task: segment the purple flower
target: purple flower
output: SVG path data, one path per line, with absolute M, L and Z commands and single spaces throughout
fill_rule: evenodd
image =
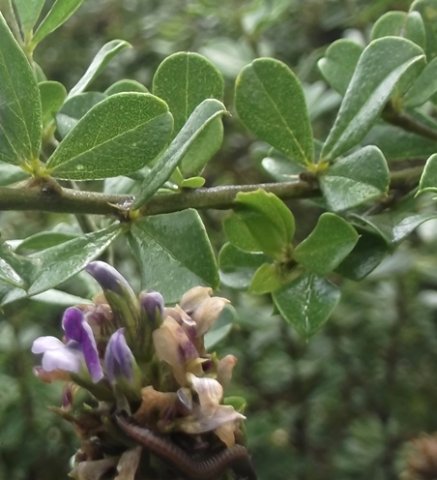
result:
M 152 325 L 152 328 L 157 328 L 161 323 L 164 311 L 164 300 L 161 294 L 155 291 L 145 292 L 140 293 L 139 297 L 141 309 L 144 317 L 147 322 Z
M 42 361 L 42 367 L 44 371 L 50 372 L 56 370 L 60 370 L 77 373 L 79 372 L 83 363 L 85 363 L 87 367 L 93 382 L 97 382 L 102 379 L 103 375 L 96 344 L 92 330 L 89 324 L 85 320 L 83 312 L 79 309 L 75 307 L 70 307 L 65 312 L 62 321 L 62 327 L 65 333 L 66 344 L 62 342 L 58 339 L 50 336 L 40 337 L 33 342 L 32 348 L 32 352 L 36 354 L 43 354 Z
M 104 360 L 105 374 L 106 372 L 107 377 L 111 383 L 115 383 L 118 377 L 124 377 L 130 381 L 133 380 L 135 359 L 126 341 L 123 327 L 112 334 L 107 345 Z
M 87 265 L 85 270 L 99 283 L 103 290 L 106 300 L 111 308 L 116 320 L 120 326 L 132 327 L 138 325 L 139 319 L 139 306 L 137 297 L 126 279 L 112 266 L 102 261 L 93 261 Z

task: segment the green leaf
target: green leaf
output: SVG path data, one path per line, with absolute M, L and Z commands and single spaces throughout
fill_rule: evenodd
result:
M 285 320 L 295 327 L 298 332 L 307 339 L 316 333 L 329 317 L 336 306 L 340 298 L 340 292 L 338 288 L 326 280 L 311 273 L 304 273 L 284 288 L 272 294 L 273 300 L 278 310 Z
M 31 32 L 39 17 L 43 7 L 45 3 L 45 0 L 14 0 L 15 7 L 20 21 L 21 27 L 25 37 L 29 37 L 29 33 Z
M 236 195 L 234 212 L 244 223 L 253 239 L 258 246 L 258 250 L 274 258 L 281 260 L 286 253 L 295 231 L 295 224 L 293 215 L 286 205 L 274 194 L 265 192 L 264 190 L 259 189 L 252 192 L 241 192 Z
M 203 187 L 205 183 L 205 178 L 197 176 L 196 177 L 192 177 L 185 179 L 181 182 L 181 188 L 195 189 Z
M 94 106 L 103 100 L 107 98 L 105 94 L 98 92 L 85 92 L 68 99 L 57 114 L 56 117 L 56 121 L 57 129 L 61 137 L 64 138 L 76 125 L 81 118 Z
M 15 249 L 15 253 L 20 254 L 35 250 L 42 250 L 65 242 L 71 239 L 76 237 L 77 235 L 70 234 L 61 232 L 39 232 L 26 238 L 22 241 L 19 244 Z
M 406 39 L 395 37 L 385 37 L 371 42 L 362 53 L 334 124 L 326 140 L 321 153 L 323 159 L 328 160 L 336 158 L 360 142 L 376 120 L 401 78 L 413 68 L 420 68 L 424 59 L 423 52 L 418 46 Z
M 47 36 L 68 20 L 68 19 L 80 6 L 84 0 L 55 0 L 51 8 L 39 25 L 33 37 L 31 42 L 34 47 L 39 43 Z
M 263 253 L 250 253 L 244 252 L 230 243 L 226 243 L 221 250 L 219 255 L 220 275 L 221 283 L 229 287 L 236 289 L 247 289 L 256 270 L 269 259 Z
M 211 62 L 204 57 L 196 53 L 186 52 L 178 52 L 168 57 L 160 64 L 153 78 L 153 93 L 166 101 L 175 121 L 174 135 L 179 132 L 195 108 L 204 100 L 210 98 L 222 100 L 224 92 L 224 81 L 222 75 Z M 184 176 L 196 175 L 200 173 L 207 162 L 220 148 L 223 138 L 223 129 L 221 119 L 217 118 L 200 135 L 190 148 L 190 152 L 180 161 L 180 170 Z
M 137 81 L 129 79 L 123 79 L 116 82 L 109 87 L 104 92 L 107 96 L 112 95 L 117 93 L 128 92 L 133 92 L 148 93 L 148 89 L 144 85 Z
M 371 40 L 389 36 L 396 36 L 406 38 L 417 44 L 422 48 L 425 48 L 426 42 L 426 35 L 424 22 L 420 14 L 414 11 L 408 13 L 400 11 L 390 11 L 381 16 L 375 23 L 371 32 Z
M 47 166 L 55 178 L 80 180 L 98 179 L 131 173 L 139 169 L 154 159 L 164 147 L 167 142 L 172 129 L 172 118 L 165 103 L 156 97 L 149 94 L 133 93 L 121 93 L 109 97 L 94 106 L 77 124 L 63 140 L 48 161 Z
M 67 93 L 65 87 L 61 83 L 54 81 L 42 81 L 38 85 L 40 91 L 42 110 L 42 117 L 43 125 L 46 126 L 51 123 L 62 106 L 65 100 Z
M 385 240 L 380 235 L 361 229 L 359 231 L 359 238 L 357 243 L 352 251 L 336 269 L 337 272 L 346 277 L 356 281 L 361 280 L 373 271 L 390 252 L 390 249 Z
M 251 232 L 244 220 L 243 216 L 234 213 L 226 218 L 223 223 L 224 231 L 228 240 L 232 245 L 245 252 L 256 253 L 262 252 L 261 246 Z
M 302 241 L 294 250 L 294 259 L 300 264 L 312 272 L 321 275 L 325 275 L 335 269 L 353 249 L 358 239 L 358 234 L 350 224 L 340 217 L 331 213 L 325 213 L 320 216 L 316 226 L 309 236 Z
M 195 108 L 204 100 L 209 98 L 222 99 L 224 92 L 224 81 L 222 76 L 215 66 L 206 58 L 196 53 L 188 52 L 178 52 L 168 57 L 161 63 L 156 72 L 153 79 L 153 93 L 164 100 L 168 105 L 171 112 L 174 118 L 175 126 L 175 133 L 180 131 Z
M 264 263 L 257 269 L 253 277 L 249 287 L 249 292 L 253 294 L 261 295 L 265 294 L 270 293 L 280 288 L 285 284 L 284 279 L 281 273 L 279 265 L 274 264 L 270 263 Z
M 67 98 L 70 98 L 83 92 L 93 81 L 106 66 L 114 56 L 126 48 L 131 47 L 129 43 L 123 40 L 112 40 L 104 45 L 95 56 L 85 73 L 77 83 L 70 91 Z
M 77 237 L 34 254 L 27 257 L 33 262 L 34 268 L 31 277 L 31 284 L 28 290 L 28 295 L 34 295 L 54 287 L 65 281 L 80 271 L 91 261 L 99 256 L 118 236 L 121 232 L 120 224 L 113 224 L 104 229 Z
M 307 165 L 313 163 L 314 151 L 312 132 L 302 88 L 298 80 L 291 70 L 282 62 L 267 58 L 262 58 L 254 61 L 241 71 L 236 81 L 235 104 L 239 117 L 246 127 L 261 139 L 273 146 L 297 163 Z
M 17 165 L 23 165 L 38 158 L 41 142 L 41 107 L 38 87 L 30 66 L 23 52 L 10 31 L 0 12 L 0 137 L 0 161 Z
M 428 63 L 409 89 L 404 96 L 403 103 L 404 107 L 416 107 L 422 105 L 432 97 L 437 91 L 437 84 L 436 80 L 437 76 L 437 58 L 435 58 L 429 63 Z
M 423 137 L 395 126 L 384 124 L 377 124 L 364 139 L 364 143 L 376 145 L 381 149 L 385 157 L 389 160 L 399 160 L 415 158 L 421 159 L 425 159 L 437 151 L 437 142 Z
M 402 205 L 395 210 L 388 213 L 383 213 L 378 215 L 368 216 L 361 216 L 357 217 L 365 225 L 370 228 L 376 233 L 385 239 L 386 243 L 390 246 L 397 245 L 409 235 L 418 227 L 426 221 L 436 218 L 437 214 L 434 212 L 427 212 L 417 213 L 407 208 L 409 202 L 406 202 L 406 205 Z
M 420 179 L 418 193 L 419 194 L 426 192 L 437 192 L 437 154 L 432 154 L 427 160 L 423 171 Z
M 389 170 L 385 159 L 381 151 L 376 146 L 366 146 L 339 160 L 326 171 L 320 178 L 320 187 L 328 204 L 333 211 L 339 211 L 354 207 L 372 199 L 379 197 L 387 192 L 390 180 Z
M 25 284 L 25 281 L 20 275 L 8 261 L 8 259 L 3 258 L 5 253 L 5 246 L 0 244 L 0 281 L 5 282 L 13 287 L 24 288 Z
M 28 285 L 30 276 L 33 266 L 31 261 L 27 258 L 16 254 L 8 244 L 0 241 L 0 280 L 18 288 L 24 288 Z
M 418 11 L 421 15 L 425 26 L 426 34 L 426 52 L 428 60 L 431 60 L 437 56 L 437 0 L 417 0 L 412 3 L 409 11 Z
M 0 186 L 7 186 L 22 180 L 30 176 L 26 173 L 19 167 L 15 165 L 0 162 Z
M 319 60 L 317 65 L 323 76 L 330 86 L 342 95 L 344 95 L 346 91 L 354 72 L 356 65 L 364 48 L 350 40 L 344 39 L 340 39 L 333 42 L 326 51 L 324 57 Z
M 190 209 L 179 212 L 144 218 L 134 223 L 129 234 L 130 243 L 135 256 L 139 259 L 142 281 L 142 288 L 160 291 L 166 301 L 171 302 L 177 301 L 186 290 L 197 285 L 206 285 L 216 288 L 219 280 L 215 257 L 205 229 L 199 215 L 195 210 Z
M 171 143 L 167 149 L 161 156 L 149 173 L 140 187 L 140 193 L 133 204 L 133 208 L 137 208 L 147 202 L 163 184 L 167 181 L 182 159 L 187 153 L 195 141 L 208 125 L 216 118 L 226 112 L 224 105 L 220 102 L 214 99 L 207 99 L 202 102 L 193 112 L 184 126 Z
M 261 164 L 264 170 L 277 181 L 280 182 L 289 181 L 297 179 L 300 173 L 304 172 L 304 167 L 300 165 L 296 164 L 290 163 L 289 159 L 285 157 L 279 152 L 275 150 L 270 155 L 266 157 L 262 160 Z

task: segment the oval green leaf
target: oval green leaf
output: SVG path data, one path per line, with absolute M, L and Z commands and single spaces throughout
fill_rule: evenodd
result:
M 224 81 L 222 76 L 215 66 L 206 58 L 196 53 L 188 52 L 178 52 L 166 58 L 159 66 L 153 78 L 153 93 L 164 100 L 168 105 L 174 119 L 175 127 L 175 134 L 180 131 L 195 108 L 205 99 L 212 98 L 222 100 L 224 92 Z
M 333 211 L 340 211 L 348 209 L 385 194 L 388 190 L 390 179 L 389 171 L 387 163 L 381 151 L 376 146 L 366 146 L 339 160 L 326 171 L 320 178 L 320 187 L 328 204 Z
M 245 225 L 249 231 L 253 239 L 258 246 L 258 250 L 278 260 L 282 259 L 294 235 L 295 229 L 294 217 L 292 213 L 284 203 L 275 195 L 260 189 L 252 192 L 241 192 L 236 196 L 234 209 L 235 213 Z
M 160 292 L 168 302 L 177 302 L 185 291 L 197 285 L 206 285 L 216 288 L 219 281 L 218 270 L 214 254 L 204 226 L 197 211 L 190 209 L 179 212 L 144 218 L 134 223 L 131 228 L 129 235 L 130 244 L 135 256 L 139 259 L 142 281 L 142 288 L 156 290 Z
M 325 275 L 335 269 L 346 257 L 353 249 L 358 239 L 358 235 L 355 229 L 346 221 L 337 215 L 330 213 L 324 213 L 320 217 L 313 231 L 294 249 L 294 259 L 300 264 L 310 271 L 320 275 Z
M 85 73 L 77 83 L 70 91 L 68 95 L 68 99 L 84 91 L 107 65 L 113 57 L 126 48 L 131 46 L 127 41 L 115 39 L 105 44 L 97 53 Z
M 386 13 L 377 20 L 374 25 L 371 32 L 371 40 L 388 36 L 397 36 L 409 39 L 410 40 L 418 45 L 422 48 L 425 48 L 426 42 L 426 35 L 424 22 L 419 12 L 413 11 L 408 13 L 400 11 L 391 11 Z
M 331 87 L 342 95 L 344 95 L 352 77 L 360 56 L 364 48 L 351 40 L 343 39 L 339 39 L 331 44 L 326 51 L 324 57 L 318 61 L 317 65 L 323 76 L 327 82 Z
M 236 109 L 241 120 L 245 126 L 261 139 L 278 149 L 293 161 L 299 164 L 306 165 L 313 163 L 314 151 L 313 138 L 303 91 L 298 79 L 290 69 L 283 63 L 277 60 L 266 58 L 262 58 L 254 61 L 241 71 L 236 81 L 235 102 Z
M 120 224 L 113 224 L 104 229 L 77 237 L 62 243 L 33 254 L 28 257 L 33 262 L 33 270 L 31 276 L 30 288 L 28 290 L 28 295 L 34 295 L 55 287 L 80 271 L 91 261 L 99 256 L 118 236 L 121 232 Z
M 67 95 L 66 89 L 61 83 L 54 81 L 42 81 L 38 85 L 40 91 L 42 110 L 42 119 L 44 127 L 50 124 L 54 119 L 57 112 L 59 111 L 63 104 Z
M 311 273 L 304 273 L 284 288 L 272 293 L 273 300 L 278 310 L 285 320 L 293 326 L 301 335 L 307 339 L 316 333 L 327 320 L 336 306 L 340 298 L 340 291 L 337 287 L 326 280 Z
M 17 165 L 23 165 L 38 158 L 41 142 L 41 105 L 38 87 L 31 68 L 26 57 L 10 31 L 3 17 L 0 12 L 0 123 L 0 161 Z
M 84 116 L 63 140 L 48 161 L 47 165 L 54 178 L 81 180 L 98 179 L 131 173 L 139 169 L 154 159 L 166 145 L 172 129 L 172 117 L 163 101 L 149 94 L 133 93 L 121 93 L 109 97 L 96 105 Z
M 224 83 L 223 76 L 211 62 L 200 54 L 189 52 L 178 52 L 168 57 L 160 64 L 153 78 L 153 93 L 166 101 L 174 118 L 175 124 L 174 135 L 179 132 L 195 108 L 204 100 L 210 98 L 222 100 L 224 93 Z M 221 119 L 217 118 L 202 133 L 190 148 L 190 152 L 180 161 L 179 168 L 184 176 L 190 176 L 199 174 L 207 162 L 220 148 L 223 138 L 223 129 Z
M 410 41 L 399 37 L 385 37 L 371 42 L 362 53 L 340 108 L 338 115 L 322 149 L 321 156 L 326 160 L 333 160 L 360 142 L 375 122 L 379 115 L 401 78 L 415 68 L 421 68 L 424 58 L 422 49 Z

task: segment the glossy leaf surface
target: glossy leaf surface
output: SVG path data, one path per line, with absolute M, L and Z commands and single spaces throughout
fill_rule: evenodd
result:
M 175 126 L 175 133 L 179 132 L 195 108 L 205 99 L 212 98 L 219 100 L 223 99 L 224 89 L 224 84 L 223 77 L 214 65 L 204 57 L 196 53 L 188 52 L 178 52 L 168 57 L 161 63 L 156 72 L 153 79 L 153 93 L 164 100 L 168 105 L 171 112 L 174 118 Z
M 331 314 L 340 299 L 340 292 L 338 288 L 323 278 L 311 273 L 304 273 L 284 288 L 272 294 L 273 300 L 277 308 L 286 321 L 290 323 L 303 337 L 308 338 L 315 334 L 320 327 L 324 324 Z
M 71 277 L 80 271 L 91 261 L 99 256 L 117 237 L 121 231 L 119 224 L 113 224 L 107 228 L 75 238 L 33 254 L 28 257 L 32 262 L 34 266 L 31 278 L 30 288 L 28 290 L 28 295 L 34 295 L 54 287 Z
M 224 105 L 219 101 L 212 99 L 208 99 L 203 101 L 193 112 L 184 126 L 161 156 L 148 174 L 141 186 L 139 195 L 134 203 L 133 208 L 137 208 L 146 202 L 169 178 L 180 162 L 189 151 L 191 147 L 204 130 L 212 121 L 226 112 Z
M 351 40 L 343 39 L 339 39 L 331 44 L 326 51 L 324 57 L 318 61 L 317 65 L 323 76 L 330 86 L 344 96 L 355 69 L 356 65 L 364 48 Z
M 294 217 L 286 205 L 277 197 L 273 193 L 268 193 L 263 190 L 258 190 L 253 192 L 239 193 L 236 198 L 234 210 L 249 231 L 255 242 L 258 246 L 258 250 L 274 258 L 281 259 L 294 235 L 295 227 Z M 236 231 L 234 238 L 239 234 Z M 245 233 L 242 234 L 246 237 Z
M 359 230 L 359 239 L 351 253 L 345 259 L 336 269 L 337 272 L 346 277 L 356 281 L 362 280 L 375 269 L 390 252 L 390 248 L 385 241 L 380 235 L 367 231 Z
M 314 154 L 312 131 L 302 88 L 296 76 L 286 65 L 279 61 L 267 58 L 262 58 L 254 61 L 243 69 L 239 75 L 236 82 L 235 103 L 236 109 L 241 120 L 247 128 L 260 138 L 276 148 L 297 163 L 304 165 L 312 163 Z
M 38 87 L 31 68 L 26 57 L 10 31 L 0 12 L 0 142 L 0 161 L 20 165 L 30 162 L 38 157 L 41 144 L 41 107 Z
M 358 239 L 358 235 L 354 228 L 346 221 L 337 215 L 330 213 L 325 213 L 320 216 L 316 226 L 313 230 L 294 250 L 294 259 L 300 264 L 310 271 L 320 275 L 324 275 L 334 270 L 353 249 Z
M 162 62 L 157 70 L 153 79 L 153 93 L 166 101 L 175 121 L 174 135 L 178 133 L 196 107 L 204 100 L 210 98 L 222 100 L 224 92 L 224 81 L 222 76 L 215 66 L 206 58 L 196 53 L 188 52 L 178 52 L 168 57 Z M 223 129 L 221 119 L 217 117 L 199 136 L 193 144 L 188 155 L 181 160 L 179 167 L 184 177 L 200 173 L 206 163 L 220 148 L 223 138 Z
M 360 204 L 380 196 L 386 193 L 388 189 L 390 178 L 387 163 L 382 153 L 377 147 L 371 146 L 367 146 L 355 151 L 347 157 L 342 158 L 332 165 L 320 178 L 320 186 L 326 200 L 333 211 L 339 211 L 354 207 Z
M 198 213 L 191 209 L 175 213 L 160 215 L 142 219 L 133 224 L 129 235 L 131 247 L 140 264 L 142 280 L 142 288 L 160 291 L 164 298 L 170 303 L 178 300 L 185 291 L 197 285 L 205 285 L 217 287 L 219 279 L 216 261 L 206 231 Z M 190 245 L 189 250 L 185 245 Z
M 262 253 L 249 253 L 241 250 L 230 243 L 226 243 L 222 248 L 219 255 L 220 275 L 221 282 L 225 285 L 237 289 L 245 289 L 249 287 L 254 273 L 260 266 L 269 259 Z
M 412 68 L 421 68 L 424 59 L 422 49 L 410 41 L 402 38 L 394 37 L 385 37 L 371 42 L 362 53 L 334 124 L 326 140 L 321 153 L 323 158 L 327 160 L 335 159 L 360 142 L 376 120 L 401 78 Z
M 130 47 L 129 43 L 123 40 L 112 40 L 104 45 L 95 56 L 85 73 L 74 87 L 70 91 L 68 95 L 68 99 L 82 92 L 87 88 L 110 61 L 114 57 L 120 52 L 126 48 Z
M 148 94 L 134 93 L 121 93 L 109 97 L 96 105 L 83 117 L 64 139 L 48 161 L 48 166 L 54 178 L 82 180 L 97 179 L 132 173 L 147 164 L 157 156 L 167 143 L 172 127 L 172 118 L 165 103 L 156 97 Z

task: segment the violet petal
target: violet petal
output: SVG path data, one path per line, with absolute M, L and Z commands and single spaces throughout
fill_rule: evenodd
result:
M 65 333 L 67 340 L 74 340 L 80 343 L 82 342 L 84 315 L 82 311 L 76 307 L 70 307 L 65 310 L 62 321 L 62 327 Z
M 124 334 L 124 329 L 119 329 L 111 336 L 108 342 L 105 353 L 104 364 L 107 377 L 111 382 L 115 382 L 118 376 L 122 376 L 132 380 L 133 376 L 133 369 L 134 357 L 130 349 L 127 344 Z
M 82 340 L 80 345 L 85 359 L 85 361 L 93 382 L 97 382 L 103 378 L 103 371 L 100 362 L 96 342 L 91 328 L 89 324 L 84 321 L 82 323 Z

